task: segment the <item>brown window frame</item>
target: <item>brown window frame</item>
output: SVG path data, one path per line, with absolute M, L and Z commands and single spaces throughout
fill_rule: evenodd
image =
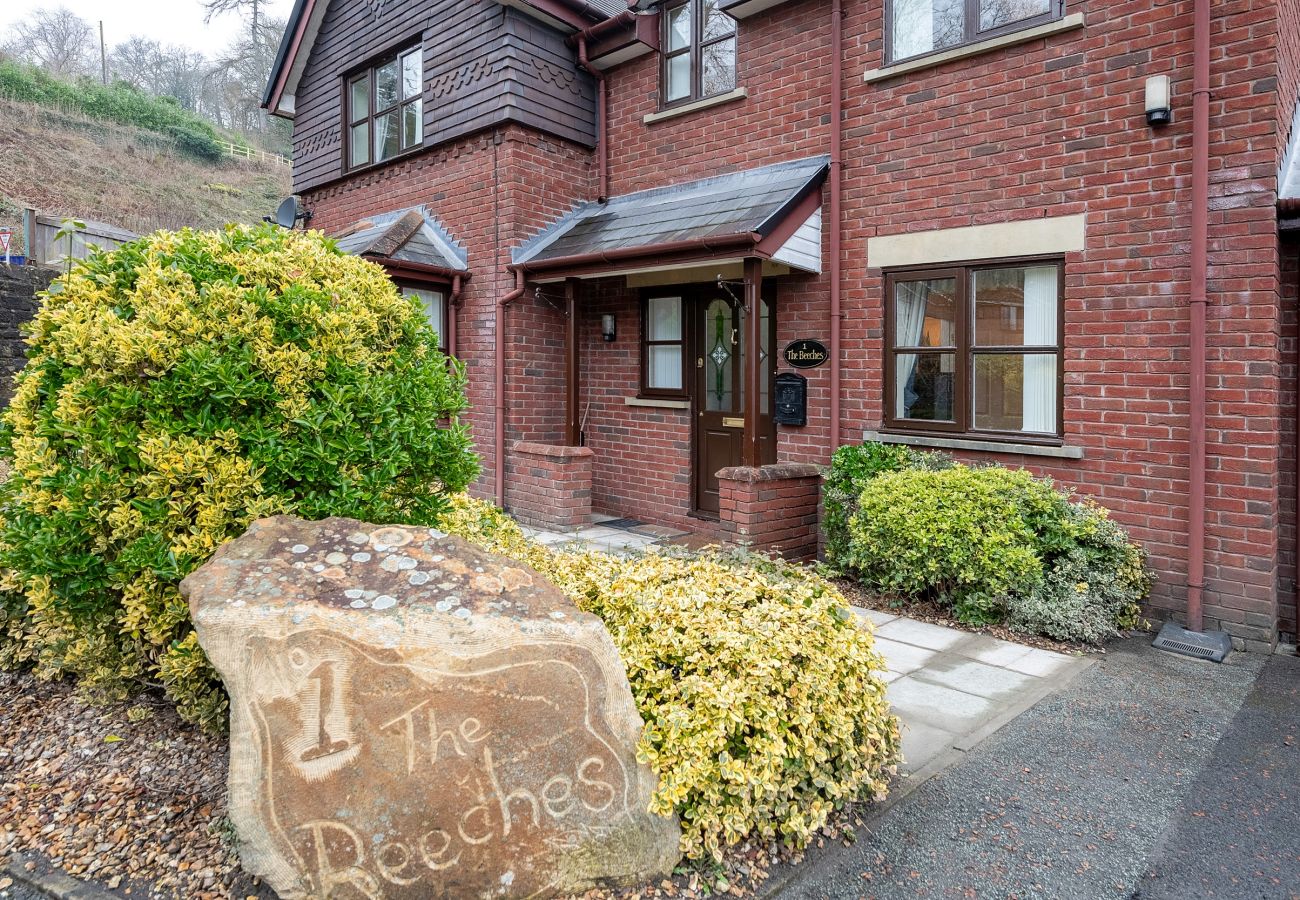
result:
M 640 352 L 640 371 L 638 387 L 638 397 L 644 399 L 686 400 L 690 397 L 687 361 L 691 354 L 688 339 L 688 293 L 683 290 L 643 291 L 640 302 L 639 348 Z M 678 346 L 681 352 L 681 373 L 679 389 L 649 386 L 649 364 L 650 348 L 656 346 Z M 680 330 L 679 339 L 670 341 L 649 341 L 649 304 L 651 300 L 674 298 L 679 301 Z
M 416 42 L 386 53 L 363 66 L 350 72 L 343 78 L 342 93 L 343 97 L 342 148 L 344 170 L 350 172 L 387 164 L 422 149 L 424 142 L 424 116 L 425 70 L 422 43 Z M 398 151 L 382 160 L 375 157 L 375 120 L 393 112 L 397 112 Z M 381 109 L 376 109 L 376 71 L 396 62 L 398 94 L 394 103 Z M 417 92 L 409 96 L 403 96 L 404 79 L 402 61 L 413 53 L 418 56 L 420 63 L 420 86 Z M 402 135 L 405 107 L 419 103 L 417 140 L 408 146 L 403 144 Z M 352 155 L 352 129 L 362 124 L 367 125 L 367 159 L 363 162 L 354 162 Z M 367 108 L 364 115 L 353 108 L 353 85 L 363 78 L 367 80 Z
M 1060 446 L 1064 438 L 1065 260 L 1058 256 L 1015 257 L 961 262 L 939 265 L 902 267 L 884 272 L 884 319 L 883 354 L 884 390 L 883 431 L 904 435 L 939 434 L 974 438 L 987 441 Z M 971 291 L 974 273 L 983 270 L 1036 267 L 1053 264 L 1057 270 L 1057 329 L 1055 345 L 974 345 L 974 297 Z M 977 355 L 1005 355 L 1050 352 L 1056 355 L 1056 393 L 1055 433 L 979 429 L 974 426 L 974 366 Z M 940 279 L 953 278 L 956 282 L 956 345 L 951 347 L 910 347 L 896 345 L 896 316 L 895 285 L 900 282 Z M 955 355 L 953 420 L 932 422 L 896 417 L 896 359 L 901 353 L 933 353 L 951 353 Z
M 739 24 L 732 18 L 733 28 L 729 33 L 707 41 L 703 41 L 705 0 L 681 0 L 664 6 L 661 14 L 662 26 L 660 64 L 660 110 L 669 109 L 728 93 L 736 89 L 738 82 L 739 44 L 738 38 Z M 707 94 L 703 92 L 703 49 L 728 40 L 735 41 L 732 87 Z M 668 100 L 668 72 L 670 59 L 689 54 L 690 62 L 690 91 L 687 96 Z M 671 26 L 671 11 L 691 4 L 691 39 L 686 47 L 669 52 L 669 38 Z
M 886 0 L 884 9 L 885 65 L 919 60 L 931 55 L 947 52 L 997 37 L 1060 20 L 1065 14 L 1065 0 L 1049 0 L 1049 10 L 1045 13 L 1012 22 L 983 31 L 979 29 L 979 0 L 963 0 L 963 39 L 955 44 L 935 48 L 907 56 L 896 56 L 893 45 L 894 31 L 894 0 Z
M 450 305 L 450 298 L 451 286 L 446 282 L 434 280 L 424 281 L 404 277 L 392 279 L 404 297 L 412 298 L 406 291 L 411 290 L 418 290 L 438 294 L 441 298 L 441 325 L 435 329 L 438 335 L 439 349 L 444 355 L 450 356 L 447 331 L 451 314 Z

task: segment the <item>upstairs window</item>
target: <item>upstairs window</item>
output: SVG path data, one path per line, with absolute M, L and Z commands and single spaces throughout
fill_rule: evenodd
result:
M 669 106 L 706 98 L 731 91 L 736 87 L 736 21 L 718 8 L 717 0 L 689 0 L 666 7 L 663 15 L 664 27 L 661 85 L 662 106 Z
M 421 144 L 423 135 L 422 118 L 422 49 L 416 46 L 386 59 L 348 78 L 346 93 L 347 156 L 350 169 L 388 160 Z
M 888 19 L 886 29 L 889 39 L 888 60 L 893 62 L 972 43 L 1060 18 L 1063 13 L 1063 0 L 887 0 Z

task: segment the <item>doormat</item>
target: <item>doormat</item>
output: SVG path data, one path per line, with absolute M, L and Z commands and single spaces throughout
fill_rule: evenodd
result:
M 645 522 L 631 518 L 625 517 L 606 521 L 598 523 L 601 527 L 608 527 L 618 529 L 628 530 L 646 524 Z

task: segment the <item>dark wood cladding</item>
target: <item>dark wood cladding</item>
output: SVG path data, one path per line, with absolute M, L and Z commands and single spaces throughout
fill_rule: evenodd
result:
M 512 121 L 589 147 L 596 141 L 594 85 L 590 76 L 579 69 L 561 34 L 493 0 L 389 0 L 381 5 L 368 0 L 334 0 L 329 5 L 295 97 L 294 146 L 294 187 L 299 193 L 343 176 L 342 121 L 343 75 L 377 57 L 421 40 L 424 48 L 424 149 L 503 123 Z

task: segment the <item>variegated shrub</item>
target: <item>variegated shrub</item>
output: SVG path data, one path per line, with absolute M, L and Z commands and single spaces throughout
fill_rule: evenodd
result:
M 42 676 L 74 675 L 94 691 L 122 696 L 133 682 L 161 682 L 187 718 L 209 725 L 223 725 L 225 696 L 194 639 L 177 582 L 260 515 L 289 511 L 308 518 L 342 515 L 380 522 L 434 522 L 478 471 L 466 429 L 454 422 L 465 404 L 462 373 L 438 353 L 436 338 L 416 304 L 399 294 L 380 267 L 342 253 L 321 235 L 267 227 L 156 233 L 91 259 L 54 284 L 31 325 L 29 358 L 4 421 L 0 453 L 11 461 L 12 473 L 0 496 L 0 564 L 5 572 L 0 608 L 0 665 L 32 664 Z

